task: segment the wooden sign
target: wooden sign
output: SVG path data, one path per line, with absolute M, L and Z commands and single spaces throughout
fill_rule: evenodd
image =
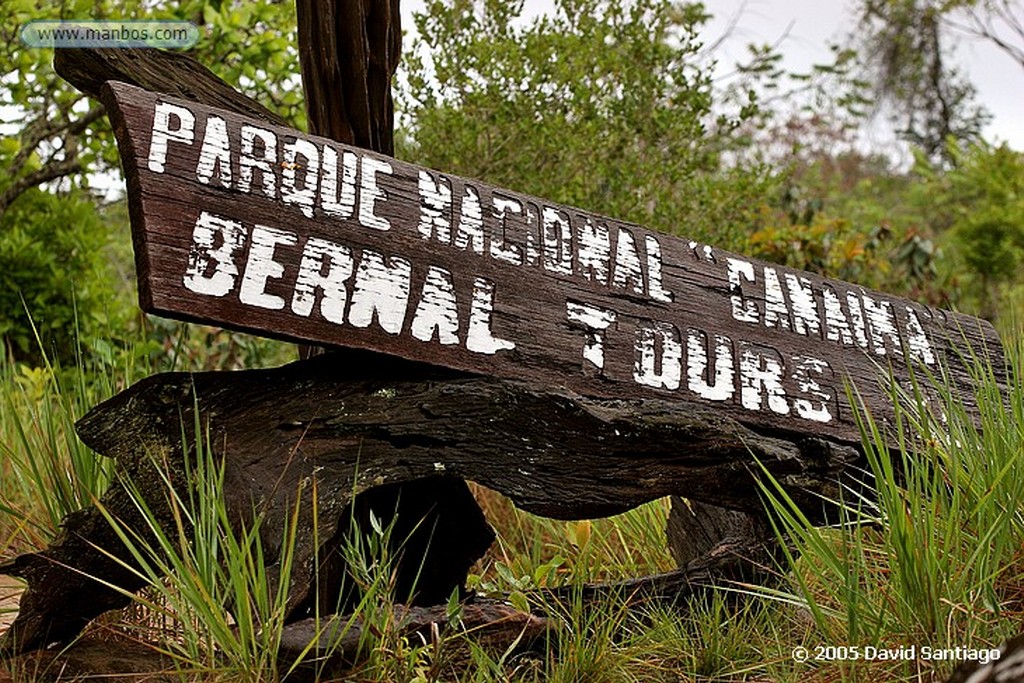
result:
M 846 398 L 845 382 L 850 379 L 876 416 L 893 413 L 884 386 L 889 369 L 906 381 L 909 366 L 947 371 L 970 408 L 970 378 L 961 354 L 972 348 L 1002 367 L 1000 342 L 990 324 L 842 282 L 740 256 L 710 246 L 407 163 L 224 111 L 109 81 L 103 98 L 115 127 L 127 180 L 142 307 L 149 312 L 300 341 L 367 349 L 465 371 L 563 386 L 585 395 L 629 399 L 662 398 L 715 406 L 728 416 L 761 430 L 859 440 L 853 411 Z

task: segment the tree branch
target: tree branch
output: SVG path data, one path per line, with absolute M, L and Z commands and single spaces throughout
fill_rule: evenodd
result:
M 83 171 L 82 163 L 76 158 L 63 160 L 40 169 L 16 180 L 5 190 L 0 195 L 0 215 L 2 215 L 17 198 L 26 191 L 41 184 Z

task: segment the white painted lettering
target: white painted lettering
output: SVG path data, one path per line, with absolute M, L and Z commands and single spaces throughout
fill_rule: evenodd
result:
M 254 171 L 260 171 L 262 187 L 265 196 L 272 199 L 276 199 L 276 174 L 274 168 L 277 162 L 276 137 L 271 131 L 250 125 L 243 125 L 240 130 L 241 148 L 239 161 L 240 177 L 238 187 L 241 192 L 250 193 L 254 182 Z M 255 144 L 258 139 L 260 144 Z
M 853 338 L 850 326 L 838 296 L 830 286 L 826 285 L 822 288 L 825 316 L 826 340 L 834 341 L 844 345 L 853 345 Z
M 827 370 L 831 374 L 831 368 L 827 362 L 815 358 L 802 356 L 795 356 L 791 359 L 794 365 L 793 378 L 800 393 L 811 396 L 813 400 L 806 398 L 796 398 L 793 404 L 797 415 L 808 420 L 824 423 L 832 422 L 833 416 L 829 406 L 834 400 L 833 394 L 824 388 L 812 377 L 812 373 L 819 376 L 824 376 Z
M 311 236 L 304 246 L 291 306 L 292 312 L 304 317 L 310 316 L 317 298 L 317 289 L 320 293 L 320 313 L 325 320 L 338 324 L 344 324 L 344 313 L 348 295 L 346 284 L 347 279 L 352 276 L 353 268 L 352 252 L 349 247 Z
M 528 229 L 526 239 L 526 263 L 530 266 L 537 266 L 540 262 L 541 255 L 540 240 L 538 225 L 538 216 L 540 212 L 538 208 L 532 203 L 527 203 L 526 214 L 526 223 Z
M 793 328 L 797 334 L 820 336 L 820 324 L 817 307 L 811 283 L 807 278 L 786 272 L 785 277 L 789 298 L 791 304 Z
M 756 303 L 744 299 L 742 293 L 742 279 L 754 283 L 754 272 L 753 265 L 749 262 L 727 257 L 727 268 L 728 278 L 731 294 L 732 317 L 739 322 L 757 323 L 759 319 L 759 313 Z
M 359 199 L 359 222 L 364 227 L 382 231 L 390 230 L 390 222 L 385 218 L 375 214 L 375 205 L 378 200 L 386 200 L 386 194 L 377 183 L 377 174 L 391 175 L 393 171 L 391 166 L 388 162 L 364 155 L 361 165 L 361 183 Z
M 284 265 L 274 260 L 276 245 L 297 245 L 297 234 L 288 231 L 261 225 L 255 225 L 252 232 L 247 262 L 239 293 L 239 300 L 244 304 L 272 310 L 284 309 L 285 301 L 282 297 L 265 292 L 268 279 L 279 279 L 284 273 Z
M 230 147 L 225 120 L 216 116 L 208 116 L 196 170 L 197 179 L 204 184 L 210 184 L 214 176 L 215 168 L 217 172 L 217 182 L 221 186 L 230 190 L 232 182 L 232 176 Z
M 283 203 L 297 205 L 307 218 L 313 217 L 319 173 L 320 155 L 317 147 L 307 140 L 300 138 L 285 144 L 283 148 L 283 168 L 281 184 L 281 194 Z M 302 177 L 301 188 L 298 182 L 301 171 Z
M 472 352 L 493 355 L 499 351 L 515 349 L 515 342 L 495 337 L 491 330 L 495 284 L 487 279 L 478 277 L 474 282 L 474 288 L 466 344 L 466 348 Z
M 645 240 L 648 269 L 648 293 L 653 300 L 669 303 L 673 301 L 674 295 L 663 287 L 663 271 L 662 254 L 659 242 L 653 235 L 646 235 Z
M 600 221 L 594 221 L 587 217 L 578 231 L 578 253 L 579 271 L 581 276 L 591 281 L 605 285 L 609 285 L 611 255 L 610 236 L 608 226 Z
M 403 326 L 410 292 L 411 264 L 408 260 L 397 256 L 386 259 L 391 263 L 386 263 L 385 258 L 381 253 L 364 249 L 357 269 L 348 316 L 349 323 L 358 328 L 366 328 L 371 325 L 375 317 L 383 330 L 392 335 L 400 334 Z
M 469 246 L 476 255 L 484 255 L 484 235 L 481 203 L 479 194 L 476 189 L 466 184 L 464 195 L 461 203 L 460 218 L 454 244 L 458 249 L 466 250 Z
M 158 102 L 155 108 L 148 160 L 148 167 L 151 172 L 164 173 L 169 141 L 173 140 L 191 145 L 194 141 L 195 116 L 189 109 L 179 106 L 163 102 Z M 172 115 L 177 122 L 176 127 L 172 128 L 171 123 Z
M 735 387 L 734 351 L 731 339 L 723 335 L 715 335 L 715 357 L 713 369 L 709 372 L 709 366 L 707 335 L 704 331 L 690 328 L 687 337 L 687 364 L 688 388 L 702 398 L 713 401 L 726 401 L 734 395 Z M 709 375 L 713 376 L 713 382 L 709 383 Z
M 769 349 L 758 349 L 748 343 L 742 343 L 740 366 L 741 405 L 748 410 L 761 410 L 766 395 L 768 407 L 772 412 L 783 415 L 789 414 L 790 408 L 785 396 L 785 391 L 782 385 L 783 369 L 782 363 L 776 351 Z
M 638 324 L 635 347 L 634 380 L 638 383 L 646 386 L 676 390 L 680 387 L 682 371 L 682 346 L 678 329 L 670 323 L 651 321 Z
M 888 341 L 894 351 L 898 351 L 902 348 L 898 332 L 895 326 L 894 314 L 890 302 L 884 301 L 876 302 L 866 294 L 862 294 L 864 310 L 868 320 L 871 339 L 874 352 L 878 355 L 886 355 L 886 342 Z
M 183 283 L 186 288 L 199 294 L 218 297 L 224 296 L 233 290 L 239 271 L 234 259 L 236 254 L 245 244 L 246 232 L 240 223 L 202 211 L 194 227 L 186 271 L 183 278 Z M 213 272 L 208 274 L 212 262 Z
M 567 319 L 572 323 L 577 323 L 583 326 L 586 332 L 586 338 L 582 352 L 583 358 L 599 370 L 604 370 L 604 345 L 605 331 L 617 319 L 614 311 L 578 302 L 566 301 Z
M 346 151 L 342 156 L 342 174 L 339 179 L 338 152 L 331 145 L 325 145 L 322 153 L 323 169 L 320 186 L 320 199 L 321 207 L 326 214 L 346 220 L 353 217 L 356 200 L 356 185 L 358 169 L 358 157 L 354 153 Z
M 451 226 L 452 192 L 449 180 L 443 176 L 439 176 L 436 182 L 426 170 L 420 170 L 418 184 L 420 199 L 420 219 L 418 225 L 418 232 L 422 238 L 428 240 L 433 239 L 440 243 L 447 244 L 451 242 Z
M 411 329 L 413 337 L 425 342 L 433 341 L 436 330 L 438 341 L 443 345 L 454 345 L 459 343 L 459 323 L 456 297 L 452 274 L 443 268 L 431 266 L 425 278 L 420 299 L 414 314 Z
M 492 258 L 517 266 L 523 264 L 523 256 L 522 249 L 519 245 L 508 242 L 509 228 L 509 219 L 510 215 L 523 216 L 523 206 L 519 201 L 512 198 L 506 198 L 495 195 L 492 199 L 495 224 L 490 245 L 490 253 Z
M 906 306 L 907 316 L 907 322 L 908 344 L 910 355 L 915 357 L 922 362 L 929 365 L 933 365 L 936 359 L 922 325 L 916 313 L 910 305 Z
M 858 346 L 864 349 L 868 349 L 867 328 L 859 298 L 856 293 L 849 291 L 847 294 L 847 303 L 851 321 L 853 325 L 854 338 Z
M 644 291 L 644 276 L 634 237 L 631 232 L 624 228 L 619 228 L 613 274 L 613 285 L 626 290 L 630 285 L 633 292 L 641 295 Z
M 776 269 L 769 267 L 764 267 L 765 306 L 764 323 L 766 327 L 775 327 L 781 329 L 790 329 L 789 311 L 784 296 L 780 281 Z
M 541 232 L 543 245 L 543 265 L 545 269 L 551 272 L 560 274 L 571 275 L 573 271 L 573 251 L 571 227 L 569 219 L 564 213 L 552 207 L 545 206 L 542 211 L 542 228 Z

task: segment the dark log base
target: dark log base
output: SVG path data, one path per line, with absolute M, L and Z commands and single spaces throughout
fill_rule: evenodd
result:
M 696 571 L 707 571 L 711 581 L 737 582 L 767 585 L 779 577 L 782 558 L 781 547 L 774 531 L 763 514 L 756 514 L 709 505 L 698 500 L 686 500 L 673 495 L 666 531 L 669 548 L 679 567 Z
M 82 441 L 98 452 L 117 458 L 119 472 L 139 486 L 155 510 L 167 505 L 159 470 L 182 482 L 185 453 L 193 452 L 196 420 L 208 429 L 208 441 L 226 466 L 224 497 L 232 518 L 244 525 L 256 511 L 264 514 L 263 547 L 274 549 L 296 500 L 302 501 L 294 570 L 289 588 L 291 614 L 297 621 L 310 613 L 315 595 L 344 611 L 356 595 L 331 550 L 349 527 L 347 514 L 367 521 L 370 508 L 387 523 L 387 512 L 395 510 L 397 484 L 421 480 L 422 497 L 401 489 L 409 511 L 392 539 L 401 543 L 407 530 L 420 525 L 404 551 L 411 564 L 398 574 L 399 600 L 411 590 L 413 574 L 420 573 L 411 605 L 444 603 L 494 537 L 462 480 L 474 480 L 502 493 L 524 510 L 565 520 L 615 514 L 662 496 L 676 494 L 757 515 L 761 505 L 753 478 L 753 455 L 798 499 L 814 508 L 821 494 L 834 494 L 838 477 L 856 455 L 855 450 L 814 440 L 797 443 L 758 434 L 710 410 L 668 402 L 592 399 L 518 382 L 461 376 L 399 361 L 380 368 L 378 356 L 322 355 L 273 370 L 191 374 L 174 373 L 149 377 L 91 411 L 77 424 Z M 5 653 L 22 652 L 71 639 L 95 615 L 128 602 L 126 595 L 140 587 L 139 579 L 100 550 L 124 557 L 125 551 L 98 510 L 91 508 L 69 516 L 56 542 L 45 551 L 20 557 L 0 570 L 29 581 L 18 618 L 1 643 Z M 115 484 L 103 498 L 103 506 L 135 528 L 143 528 L 125 489 Z M 99 585 L 93 576 L 123 588 L 124 594 Z M 323 548 L 314 547 L 313 538 L 334 539 Z M 311 491 L 317 491 L 315 516 Z

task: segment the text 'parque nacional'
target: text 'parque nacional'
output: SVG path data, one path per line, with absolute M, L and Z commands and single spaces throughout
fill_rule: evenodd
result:
M 233 114 L 119 84 L 108 84 L 105 101 L 114 119 L 128 179 L 142 303 L 148 311 L 310 342 L 368 349 L 472 372 L 563 385 L 585 395 L 696 401 L 723 408 L 729 416 L 754 427 L 827 435 L 853 441 L 858 435 L 843 383 L 851 380 L 882 415 L 892 411 L 878 381 L 890 371 L 905 378 L 910 366 L 937 368 L 940 363 L 966 385 L 970 380 L 956 349 L 966 342 L 998 355 L 999 341 L 988 323 L 803 272 L 761 262 L 601 216 L 431 170 Z

